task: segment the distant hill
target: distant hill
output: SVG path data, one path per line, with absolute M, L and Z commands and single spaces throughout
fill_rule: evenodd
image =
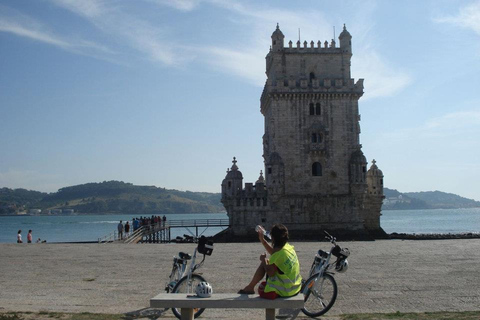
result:
M 23 189 L 18 189 L 0 188 L 0 214 L 4 214 L 15 213 L 20 208 L 33 205 L 43 199 L 48 193 L 45 193 Z
M 467 208 L 480 207 L 480 202 L 453 194 L 439 191 L 415 192 L 410 192 L 402 193 L 393 189 L 384 188 L 384 192 L 385 198 L 383 204 L 382 209 L 387 210 L 397 210 L 420 209 L 446 209 Z
M 57 192 L 48 194 L 20 189 L 13 190 L 6 188 L 0 189 L 0 213 L 8 213 L 8 207 L 13 205 L 17 208 L 50 210 L 55 209 L 73 209 L 77 212 L 84 213 L 119 213 L 145 215 L 176 213 L 212 213 L 226 211 L 220 201 L 221 195 L 217 193 L 210 193 L 170 190 L 153 186 L 136 186 L 132 184 L 119 181 L 106 181 L 101 183 L 90 183 L 62 188 Z
M 208 193 L 172 190 L 151 186 L 139 186 L 119 181 L 105 181 L 100 183 L 90 183 L 62 188 L 53 193 L 46 193 L 22 189 L 0 188 L 0 214 L 12 214 L 19 211 L 27 211 L 31 209 L 41 209 L 45 211 L 57 209 L 72 209 L 80 213 L 119 213 L 141 215 L 148 215 L 178 213 L 206 213 L 225 212 L 224 208 L 220 201 L 221 193 Z M 480 202 L 453 194 L 436 191 L 403 193 L 393 189 L 384 188 L 385 197 L 382 209 L 387 210 L 431 209 L 442 208 L 446 209 L 480 207 Z

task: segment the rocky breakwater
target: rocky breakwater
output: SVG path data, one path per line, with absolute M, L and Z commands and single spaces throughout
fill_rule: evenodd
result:
M 420 240 L 430 240 L 453 239 L 475 239 L 480 238 L 480 233 L 473 233 L 459 233 L 455 234 L 449 233 L 446 234 L 442 233 L 430 233 L 426 234 L 426 233 L 419 234 L 393 233 L 389 234 L 389 239 Z

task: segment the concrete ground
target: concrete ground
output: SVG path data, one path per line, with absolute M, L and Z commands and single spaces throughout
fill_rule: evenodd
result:
M 180 251 L 193 252 L 194 244 L 0 244 L 0 312 L 11 311 L 46 311 L 112 313 L 127 313 L 157 315 L 162 319 L 174 318 L 172 311 L 148 310 L 149 299 L 162 291 L 171 269 L 173 256 Z M 340 288 L 337 301 L 328 315 L 379 312 L 471 311 L 480 310 L 480 239 L 466 240 L 444 240 L 416 241 L 388 240 L 369 242 L 344 242 L 339 244 L 350 249 L 349 268 L 346 273 L 334 275 Z M 215 292 L 235 292 L 248 283 L 259 261 L 258 257 L 263 251 L 260 243 L 243 244 L 231 243 L 227 244 L 215 244 L 215 250 L 199 271 L 212 285 Z M 235 310 L 207 309 L 201 317 L 205 319 L 258 319 L 263 318 L 264 310 Z M 329 243 L 299 242 L 293 243 L 299 256 L 303 277 L 307 273 L 317 249 L 329 250 Z M 294 318 L 298 312 L 281 309 L 282 313 Z M 305 317 L 300 313 L 297 318 Z

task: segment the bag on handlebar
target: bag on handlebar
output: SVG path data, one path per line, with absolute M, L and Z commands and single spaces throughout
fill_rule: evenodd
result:
M 338 245 L 337 244 L 331 252 L 332 255 L 338 258 L 345 258 L 349 256 L 350 254 L 349 249 L 347 248 L 343 248 L 343 249 Z
M 204 236 L 201 236 L 198 242 L 198 249 L 197 249 L 199 253 L 210 256 L 212 254 L 213 250 L 213 241 L 208 239 Z

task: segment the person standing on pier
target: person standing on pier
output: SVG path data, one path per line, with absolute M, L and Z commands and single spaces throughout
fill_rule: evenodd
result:
M 121 219 L 120 222 L 117 226 L 119 238 L 121 240 L 123 240 L 123 231 L 124 229 L 123 224 Z
M 130 227 L 129 222 L 128 220 L 125 225 L 125 236 L 128 237 L 130 231 Z

